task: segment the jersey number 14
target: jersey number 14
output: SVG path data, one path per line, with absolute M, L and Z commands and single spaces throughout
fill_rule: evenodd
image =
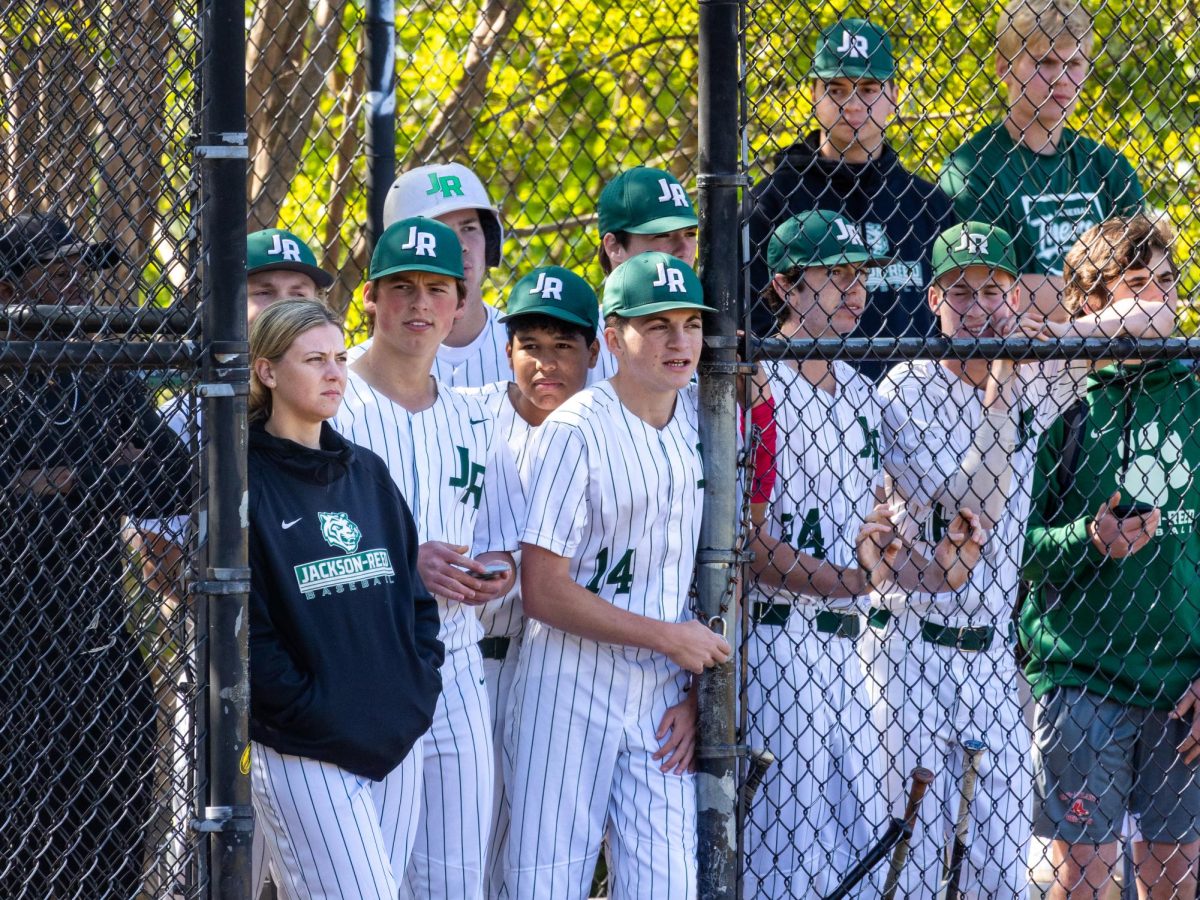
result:
M 635 552 L 631 549 L 626 551 L 609 570 L 609 548 L 601 548 L 596 558 L 596 573 L 586 586 L 587 590 L 599 594 L 603 584 L 616 585 L 615 595 L 630 594 L 633 579 L 632 566 Z

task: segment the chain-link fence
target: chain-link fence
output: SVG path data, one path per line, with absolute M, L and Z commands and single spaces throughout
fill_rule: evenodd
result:
M 744 897 L 1136 897 L 1194 896 L 1197 869 L 1192 698 L 1200 668 L 1195 646 L 1196 498 L 1191 466 L 1197 387 L 1188 350 L 1172 361 L 1170 337 L 1191 329 L 1195 264 L 1196 129 L 1190 80 L 1196 11 L 1016 0 L 1008 4 L 896 3 L 880 8 L 832 7 L 799 24 L 771 3 L 750 3 L 745 24 L 747 196 L 746 328 L 756 333 L 778 426 L 774 494 L 752 514 L 754 574 L 743 608 L 745 740 L 777 757 L 743 820 Z M 857 547 L 864 522 L 898 555 L 880 569 L 875 538 Z
M 217 302 L 202 284 L 200 128 L 201 6 L 175 2 L 54 4 L 0 3 L 0 58 L 2 66 L 0 205 L 0 471 L 4 485 L 0 705 L 0 894 L 15 898 L 207 897 L 208 865 L 196 825 L 207 805 L 205 596 L 194 591 L 205 570 L 209 496 L 200 475 L 198 392 L 205 341 L 200 313 Z
M 774 407 L 772 489 L 747 507 L 720 459 L 734 439 L 712 394 L 704 407 L 709 518 L 745 518 L 735 541 L 716 528 L 702 537 L 697 580 L 705 612 L 734 614 L 725 586 L 743 540 L 755 555 L 741 582 L 737 711 L 702 691 L 700 854 L 734 850 L 707 798 L 727 795 L 719 767 L 747 747 L 776 757 L 737 828 L 739 873 L 702 871 L 703 893 L 752 897 L 1038 897 L 1056 880 L 1089 897 L 1132 891 L 1136 865 L 1155 896 L 1192 896 L 1200 806 L 1191 777 L 1191 709 L 1169 718 L 1200 672 L 1196 635 L 1193 347 L 1167 336 L 1190 332 L 1197 239 L 1196 10 L 1105 0 L 1099 4 L 902 2 L 809 9 L 758 0 L 736 6 L 741 32 L 718 35 L 721 4 L 485 1 L 463 5 L 256 0 L 244 5 L 248 232 L 281 227 L 308 245 L 356 344 L 369 332 L 360 291 L 391 178 L 424 164 L 460 162 L 478 176 L 504 230 L 494 258 L 468 278 L 468 303 L 504 307 L 511 284 L 534 267 L 554 262 L 602 286 L 599 193 L 622 170 L 640 163 L 674 175 L 699 202 L 705 284 L 740 282 L 746 355 L 760 359 Z M 236 767 L 246 735 L 238 730 L 237 603 L 246 583 L 233 540 L 208 553 L 214 507 L 238 522 L 237 464 L 201 479 L 200 395 L 209 437 L 237 451 L 242 312 L 228 295 L 242 268 L 228 180 L 242 147 L 228 80 L 205 97 L 203 31 L 218 39 L 222 4 L 9 4 L 3 5 L 3 186 L 0 466 L 8 486 L 0 688 L 1 893 L 13 897 L 202 896 L 230 886 L 249 860 Z M 496 771 L 504 771 L 502 671 L 518 659 L 522 624 L 489 627 L 484 643 Z M 718 334 L 700 380 L 722 387 L 734 378 L 732 335 Z M 723 207 L 738 174 L 722 154 L 734 135 L 742 139 L 743 219 Z M 486 332 L 468 315 L 449 341 L 462 359 Z M 927 795 L 905 824 L 906 801 L 917 769 L 933 772 Z M 740 42 L 740 65 L 711 66 L 715 36 Z M 223 635 L 209 704 L 209 604 Z M 502 834 L 503 819 L 480 807 L 468 816 Z M 589 893 L 608 894 L 605 853 Z M 460 190 L 433 172 L 426 194 Z M 896 840 L 909 857 L 892 875 Z

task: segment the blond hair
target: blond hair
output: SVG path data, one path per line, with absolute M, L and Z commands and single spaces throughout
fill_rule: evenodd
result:
M 1093 18 L 1080 0 L 1012 0 L 1002 9 L 996 28 L 998 54 L 1010 63 L 1024 51 L 1040 58 L 1057 45 L 1068 41 L 1090 47 L 1093 35 Z
M 272 392 L 260 381 L 253 365 L 259 358 L 275 362 L 281 359 L 299 336 L 314 328 L 329 324 L 342 330 L 342 324 L 336 315 L 321 301 L 309 298 L 284 300 L 274 303 L 257 316 L 252 327 L 250 337 L 250 392 L 248 404 L 250 422 L 264 422 L 270 418 L 272 411 Z
M 1156 252 L 1162 252 L 1171 257 L 1174 236 L 1167 222 L 1152 220 L 1142 213 L 1127 217 L 1114 217 L 1087 230 L 1065 255 L 1063 275 L 1064 282 L 1063 305 L 1073 316 L 1078 314 L 1088 300 L 1095 300 L 1094 309 L 1103 309 L 1110 301 L 1108 286 L 1128 270 L 1147 267 Z

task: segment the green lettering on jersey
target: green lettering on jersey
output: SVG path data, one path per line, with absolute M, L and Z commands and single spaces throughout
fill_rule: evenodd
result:
M 473 502 L 473 508 L 477 510 L 480 506 L 482 494 L 482 479 L 486 471 L 486 466 L 470 461 L 468 448 L 456 445 L 458 460 L 458 474 L 450 478 L 448 482 L 449 487 L 465 488 L 459 502 L 466 503 L 470 497 Z
M 632 568 L 634 556 L 634 549 L 627 550 L 610 570 L 608 569 L 609 555 L 609 548 L 601 548 L 596 557 L 596 572 L 592 579 L 585 585 L 586 589 L 594 593 L 599 593 L 603 584 L 607 584 L 616 586 L 615 595 L 628 594 L 632 591 L 633 575 Z
M 872 428 L 867 418 L 860 415 L 856 419 L 863 432 L 864 445 L 858 456 L 871 459 L 874 466 L 878 468 L 880 464 L 879 432 L 877 428 Z
M 826 555 L 826 549 L 821 526 L 820 511 L 814 508 L 807 511 L 801 522 L 799 535 L 793 540 L 795 525 L 795 516 L 785 513 L 780 516 L 781 530 L 781 540 L 785 543 L 793 545 L 798 549 L 808 551 L 815 559 L 824 559 Z
M 456 196 L 461 197 L 465 195 L 460 180 L 457 176 L 440 176 L 435 172 L 429 174 L 431 188 L 426 192 L 426 196 L 430 196 L 440 192 L 443 198 L 449 199 Z

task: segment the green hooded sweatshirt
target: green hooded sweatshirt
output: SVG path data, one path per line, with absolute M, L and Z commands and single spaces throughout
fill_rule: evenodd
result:
M 1089 377 L 1086 420 L 1080 432 L 1074 479 L 1059 477 L 1067 425 L 1062 417 L 1043 435 L 1036 466 L 1024 568 L 1031 589 L 1020 616 L 1020 636 L 1029 658 L 1026 669 L 1036 698 L 1057 686 L 1077 686 L 1129 705 L 1170 710 L 1200 673 L 1200 536 L 1196 527 L 1200 506 L 1200 379 L 1185 365 L 1177 362 L 1103 368 Z M 1092 544 L 1086 527 L 1099 508 L 1118 489 L 1123 503 L 1138 501 L 1158 506 L 1163 516 L 1155 537 L 1137 553 L 1123 559 L 1107 558 Z

